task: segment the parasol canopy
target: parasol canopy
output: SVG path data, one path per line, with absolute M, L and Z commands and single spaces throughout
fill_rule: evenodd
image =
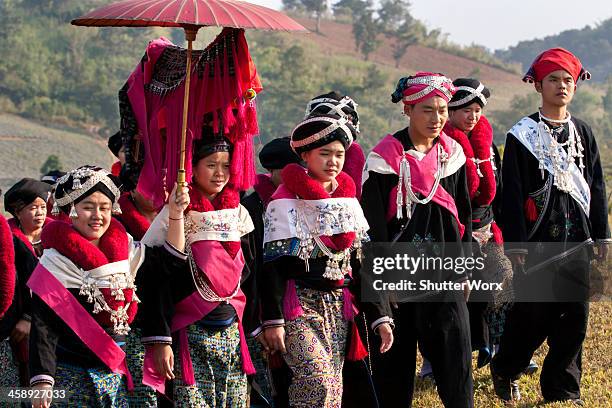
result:
M 186 39 L 188 44 L 183 112 L 183 120 L 179 168 L 177 182 L 185 186 L 185 149 L 187 129 L 187 119 L 189 108 L 190 81 L 192 65 L 192 44 L 195 40 L 199 29 L 204 26 L 212 26 L 287 31 L 308 32 L 303 26 L 281 12 L 269 8 L 238 0 L 124 0 L 97 9 L 79 18 L 72 20 L 71 24 L 79 26 L 100 27 L 179 27 L 184 29 Z
M 102 7 L 72 21 L 72 25 L 83 26 L 94 26 L 99 27 L 108 26 L 143 27 L 151 26 L 166 27 L 193 27 L 212 26 L 287 31 L 307 31 L 304 27 L 283 13 L 266 7 L 238 0 L 125 0 Z

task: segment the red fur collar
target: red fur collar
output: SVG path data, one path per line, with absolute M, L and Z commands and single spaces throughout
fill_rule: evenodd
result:
M 240 198 L 238 190 L 231 188 L 228 184 L 211 202 L 199 189 L 194 186 L 192 186 L 189 193 L 190 195 L 190 204 L 185 212 L 194 211 L 201 212 L 205 212 L 226 209 L 230 209 L 238 207 L 240 203 Z M 231 257 L 234 258 L 241 248 L 241 241 L 222 241 L 221 243 Z
M 314 200 L 330 198 L 355 197 L 355 184 L 351 177 L 344 172 L 340 172 L 336 177 L 336 181 L 338 182 L 338 186 L 334 192 L 330 195 L 319 182 L 308 176 L 307 171 L 303 167 L 293 163 L 286 166 L 282 171 L 281 175 L 284 186 L 293 193 L 300 198 L 308 200 Z
M 355 198 L 355 184 L 352 178 L 344 172 L 340 172 L 335 178 L 339 185 L 334 192 L 330 195 L 319 182 L 308 176 L 307 171 L 302 167 L 296 164 L 288 164 L 282 171 L 281 175 L 284 187 L 298 197 L 307 200 L 315 200 L 331 198 Z M 337 250 L 341 250 L 349 248 L 352 244 L 356 236 L 355 232 L 348 232 L 329 237 L 333 248 Z
M 465 155 L 467 159 L 466 164 L 468 187 L 471 199 L 479 205 L 483 206 L 488 205 L 492 202 L 495 195 L 496 187 L 496 182 L 491 161 L 480 163 L 479 168 L 484 177 L 480 177 L 477 172 L 477 167 L 472 159 L 476 158 L 482 160 L 490 157 L 490 151 L 493 141 L 493 133 L 492 128 L 487 118 L 483 115 L 475 127 L 471 132 L 469 138 L 463 131 L 453 126 L 448 120 L 443 131 L 462 146 Z
M 231 188 L 228 184 L 211 202 L 199 189 L 192 185 L 190 189 L 190 204 L 187 209 L 186 212 L 192 211 L 205 212 L 226 209 L 237 208 L 240 202 L 240 199 L 238 190 Z
M 361 192 L 363 172 L 365 165 L 365 155 L 360 145 L 355 141 L 349 148 L 346 153 L 343 171 L 353 179 L 356 189 L 356 197 L 359 201 L 361 197 Z
M 0 320 L 12 303 L 14 295 L 16 274 L 13 238 L 9 224 L 5 218 L 0 214 Z
M 140 241 L 151 225 L 150 221 L 143 215 L 139 212 L 131 198 L 129 193 L 123 193 L 118 201 L 121 207 L 122 213 L 123 214 L 116 216 L 134 238 L 135 240 Z
M 70 224 L 60 221 L 53 221 L 44 228 L 41 239 L 44 249 L 53 248 L 69 259 L 80 268 L 86 271 L 97 268 L 106 264 L 128 259 L 129 253 L 129 244 L 127 232 L 118 220 L 111 218 L 109 228 L 101 238 L 97 247 L 77 232 Z M 99 288 L 110 308 L 115 310 L 129 303 L 130 305 L 127 311 L 129 324 L 133 321 L 136 315 L 138 308 L 134 295 L 134 288 L 123 288 L 124 300 L 117 300 L 111 288 Z M 95 319 L 105 327 L 112 327 L 113 325 L 110 314 L 106 310 L 94 315 Z
M 254 185 L 254 189 L 257 193 L 262 201 L 265 207 L 267 206 L 277 188 L 271 180 L 270 175 L 266 174 L 258 174 L 256 177 L 256 181 Z
M 32 244 L 22 231 L 16 218 L 12 218 L 7 221 L 11 229 L 12 234 L 23 242 L 34 255 L 38 257 L 36 253 Z M 43 228 L 47 226 L 52 220 L 46 218 L 44 223 Z
M 129 251 L 129 245 L 127 233 L 119 221 L 113 218 L 110 223 L 109 228 L 101 238 L 97 247 L 81 235 L 69 224 L 59 221 L 54 221 L 48 224 L 43 230 L 41 238 L 44 249 L 53 248 L 84 270 L 91 270 L 106 264 L 123 260 L 128 259 Z

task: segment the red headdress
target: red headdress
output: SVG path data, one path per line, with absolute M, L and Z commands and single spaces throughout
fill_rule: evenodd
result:
M 587 80 L 591 79 L 591 74 L 583 68 L 581 61 L 575 55 L 563 48 L 552 48 L 541 53 L 534 61 L 528 71 L 523 78 L 523 81 L 528 83 L 539 82 L 552 72 L 559 70 L 563 70 L 567 72 L 573 77 L 576 83 L 578 79 Z
M 121 133 L 127 161 L 121 173 L 137 184 L 137 190 L 157 206 L 162 206 L 176 179 L 176 170 L 179 166 L 180 145 L 185 77 L 186 51 L 175 46 L 164 37 L 149 43 L 145 57 L 138 65 L 119 94 L 121 118 Z M 233 146 L 231 166 L 231 184 L 238 190 L 247 190 L 254 183 L 255 173 L 253 138 L 258 132 L 255 98 L 262 88 L 255 66 L 251 58 L 243 29 L 225 28 L 205 50 L 193 52 L 194 60 L 190 84 L 191 89 L 187 125 L 186 179 L 191 181 L 191 145 L 201 136 L 205 118 L 210 118 L 210 124 L 215 134 L 223 137 Z

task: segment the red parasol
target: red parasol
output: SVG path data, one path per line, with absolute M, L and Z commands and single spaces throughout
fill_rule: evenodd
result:
M 281 12 L 261 6 L 238 0 L 126 0 L 102 7 L 72 21 L 72 25 L 100 27 L 107 26 L 142 27 L 156 26 L 161 27 L 182 27 L 185 31 L 185 36 L 188 43 L 184 102 L 183 109 L 183 120 L 181 140 L 181 152 L 178 179 L 180 184 L 185 184 L 185 170 L 184 166 L 188 108 L 192 54 L 192 43 L 196 38 L 199 28 L 206 26 L 230 27 L 285 31 L 297 31 L 308 32 L 303 26 Z

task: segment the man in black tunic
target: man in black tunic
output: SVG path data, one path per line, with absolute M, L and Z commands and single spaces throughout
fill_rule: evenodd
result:
M 580 61 L 567 50 L 556 48 L 545 51 L 537 58 L 523 80 L 535 83 L 536 91 L 542 95 L 542 105 L 539 111 L 520 120 L 508 133 L 503 161 L 502 178 L 504 189 L 502 202 L 503 232 L 507 252 L 516 271 L 524 271 L 522 279 L 517 284 L 517 297 L 528 287 L 540 294 L 540 298 L 516 303 L 507 320 L 499 351 L 491 366 L 496 394 L 505 401 L 512 399 L 509 389 L 510 381 L 519 377 L 538 347 L 547 339 L 549 349 L 542 368 L 540 380 L 543 398 L 549 401 L 572 401 L 578 405 L 584 405 L 580 399 L 581 353 L 587 328 L 589 275 L 594 240 L 599 260 L 606 259 L 610 240 L 604 179 L 597 145 L 591 129 L 586 123 L 571 116 L 567 108 L 575 92 L 578 79 L 588 79 L 591 75 L 582 68 Z M 551 290 L 558 298 L 542 299 L 544 293 Z
M 418 73 L 414 76 L 401 79 L 392 98 L 393 102 L 403 101 L 405 114 L 410 117 L 410 126 L 382 139 L 367 158 L 362 197 L 362 206 L 370 227 L 369 234 L 373 242 L 431 242 L 459 246 L 464 238 L 471 237 L 471 210 L 465 166 L 465 156 L 460 145 L 442 132 L 448 116 L 448 103 L 454 91 L 451 81 L 442 75 L 429 73 Z M 373 377 L 381 407 L 410 407 L 412 402 L 416 360 L 417 340 L 424 355 L 431 363 L 440 398 L 446 407 L 473 407 L 473 391 L 468 314 L 463 291 L 443 291 L 429 295 L 427 301 L 392 304 L 396 343 L 386 354 L 376 353 L 377 347 L 372 348 Z M 381 318 L 370 315 L 368 319 L 374 332 Z M 454 280 L 466 280 L 466 276 L 457 275 Z M 371 336 L 375 343 L 381 341 L 377 336 Z

